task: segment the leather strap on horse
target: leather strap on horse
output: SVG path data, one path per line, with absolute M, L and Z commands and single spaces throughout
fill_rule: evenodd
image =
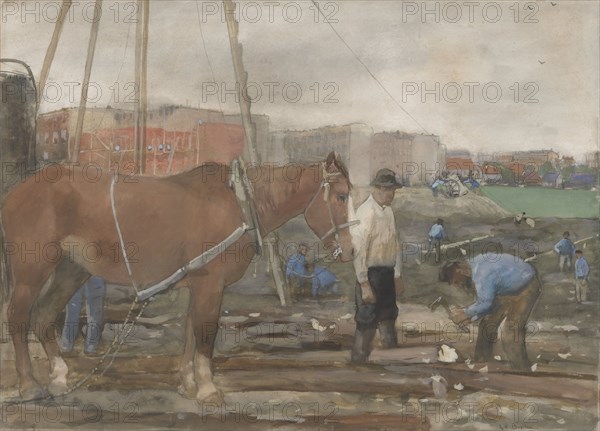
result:
M 189 273 L 203 267 L 237 241 L 250 229 L 246 223 L 239 227 L 223 241 L 198 256 L 163 280 L 141 291 L 139 291 L 133 277 L 121 230 L 116 211 L 115 198 L 115 190 L 116 178 L 114 175 L 110 187 L 110 196 L 113 215 L 126 267 L 133 286 L 136 292 L 138 302 L 142 302 L 158 293 L 167 289 L 182 279 Z
M 238 205 L 241 211 L 244 222 L 252 233 L 256 248 L 257 255 L 261 255 L 263 245 L 260 224 L 254 199 L 253 187 L 246 174 L 245 164 L 242 158 L 238 157 L 231 162 L 231 175 L 229 181 L 229 185 L 234 191 Z
M 158 293 L 167 289 L 174 284 L 184 278 L 187 274 L 203 267 L 237 241 L 248 231 L 249 227 L 244 223 L 242 226 L 237 228 L 232 234 L 220 243 L 211 248 L 176 271 L 170 276 L 158 283 L 137 293 L 138 300 L 143 301 Z

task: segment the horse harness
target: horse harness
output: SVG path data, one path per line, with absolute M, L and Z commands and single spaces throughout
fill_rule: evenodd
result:
M 110 190 L 110 197 L 113 216 L 121 248 L 128 273 L 136 293 L 137 301 L 141 302 L 169 288 L 190 273 L 203 267 L 240 239 L 243 235 L 249 231 L 253 233 L 258 252 L 262 246 L 262 241 L 260 229 L 260 222 L 253 197 L 252 187 L 245 173 L 245 166 L 240 158 L 232 164 L 232 172 L 236 177 L 230 179 L 230 185 L 233 189 L 244 219 L 242 226 L 238 227 L 226 238 L 218 244 L 206 251 L 178 269 L 168 277 L 157 283 L 140 291 L 132 273 L 116 210 L 115 199 L 116 174 L 112 179 Z M 328 214 L 332 228 L 319 239 L 323 241 L 334 233 L 337 247 L 332 253 L 334 260 L 343 252 L 338 242 L 340 230 L 359 223 L 361 221 L 355 220 L 339 225 L 335 223 L 329 198 L 331 178 L 342 174 L 338 172 L 332 173 L 327 172 L 323 164 L 323 179 L 318 189 L 305 209 L 304 215 L 313 204 L 321 190 L 325 189 L 323 197 L 328 209 Z

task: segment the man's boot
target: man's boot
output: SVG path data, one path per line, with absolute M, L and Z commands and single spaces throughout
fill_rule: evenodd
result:
M 357 326 L 355 333 L 354 343 L 351 354 L 351 363 L 365 363 L 369 357 L 372 347 L 372 342 L 377 328 L 359 329 Z
M 388 320 L 380 322 L 379 327 L 379 331 L 383 348 L 386 349 L 395 348 L 398 346 L 397 337 L 397 332 L 395 326 L 395 320 Z

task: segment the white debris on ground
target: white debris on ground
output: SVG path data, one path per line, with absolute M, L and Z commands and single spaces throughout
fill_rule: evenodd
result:
M 573 325 L 556 325 L 552 328 L 555 330 L 562 330 L 567 332 L 578 331 L 579 331 L 579 328 L 577 326 Z
M 531 366 L 531 371 L 534 372 L 537 370 L 538 365 L 539 364 L 535 363 Z
M 459 390 L 457 391 L 462 391 L 464 388 L 464 386 L 460 383 L 453 385 L 454 389 Z
M 559 353 L 558 353 L 558 356 L 562 359 L 566 359 L 571 356 L 573 355 L 570 353 L 563 354 Z
M 438 359 L 440 362 L 449 363 L 454 363 L 456 362 L 458 358 L 458 354 L 457 354 L 455 349 L 448 346 L 444 344 L 444 345 L 441 346 L 441 350 L 438 353 Z
M 325 331 L 327 328 L 327 326 L 322 326 L 318 320 L 314 318 L 311 318 L 310 320 L 312 328 L 321 332 Z
M 348 313 L 340 317 L 339 318 L 338 320 L 350 320 L 348 319 L 352 318 L 353 314 L 352 313 Z
M 485 366 L 479 370 L 479 373 L 488 373 L 488 367 L 487 365 Z
M 249 317 L 258 317 L 262 314 L 260 313 L 257 312 L 253 313 L 249 313 Z

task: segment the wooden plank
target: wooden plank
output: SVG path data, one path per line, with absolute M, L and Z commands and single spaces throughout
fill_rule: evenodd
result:
M 350 369 L 312 368 L 306 372 L 300 372 L 296 369 L 288 369 L 270 370 L 266 373 L 257 373 L 256 371 L 232 370 L 223 373 L 217 372 L 214 377 L 215 384 L 224 391 L 263 391 L 267 390 L 309 392 L 333 392 L 371 394 L 394 395 L 410 394 L 412 396 L 433 396 L 431 385 L 416 372 L 405 373 L 389 372 L 378 369 L 374 372 L 366 366 Z

